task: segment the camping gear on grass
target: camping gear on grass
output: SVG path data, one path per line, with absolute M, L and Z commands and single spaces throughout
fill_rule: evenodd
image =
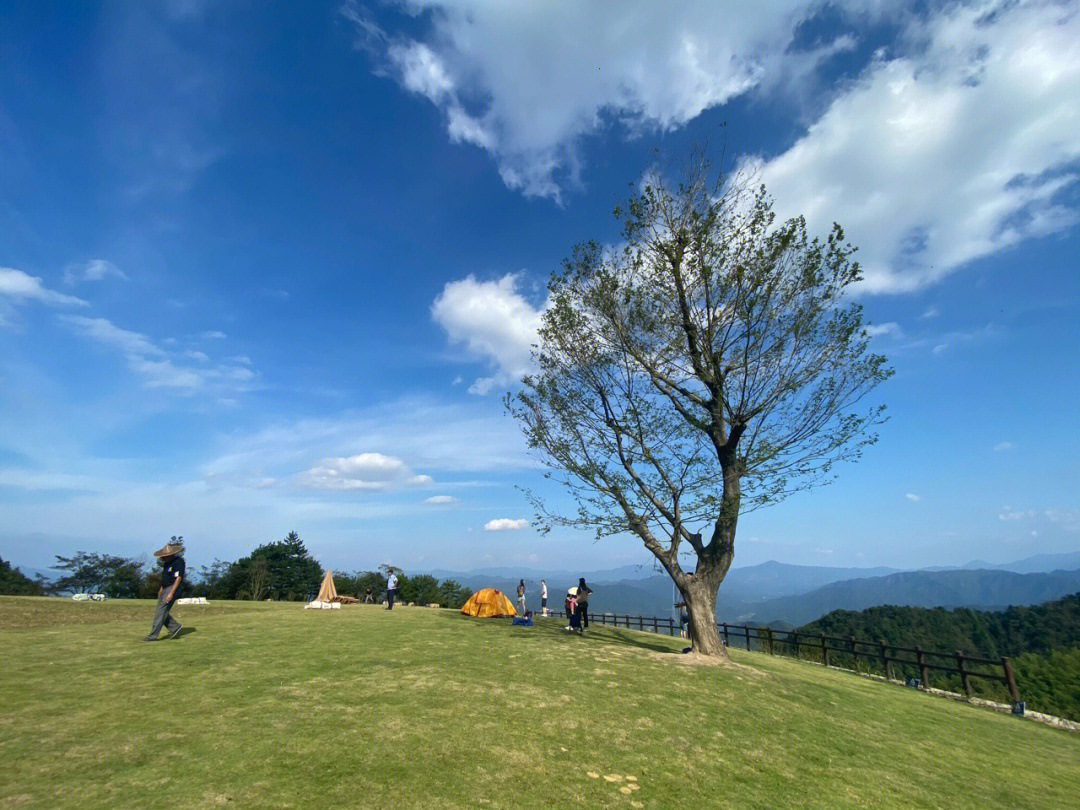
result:
M 340 603 L 325 601 L 315 600 L 305 605 L 305 609 L 340 609 Z
M 516 616 L 512 620 L 513 625 L 533 626 L 533 622 L 531 616 Z
M 491 588 L 485 588 L 473 594 L 461 609 L 462 614 L 477 617 L 512 617 L 517 615 L 515 609 L 509 600 L 499 590 Z
M 177 605 L 208 605 L 209 603 L 207 597 L 187 597 L 175 600 Z
M 352 597 L 342 596 L 337 593 L 331 570 L 327 568 L 318 594 L 311 605 L 313 606 L 314 602 L 337 603 L 357 603 L 360 601 Z

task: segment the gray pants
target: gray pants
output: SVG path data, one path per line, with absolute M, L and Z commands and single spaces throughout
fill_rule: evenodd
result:
M 179 629 L 181 625 L 177 620 L 170 615 L 170 611 L 175 599 L 171 601 L 167 599 L 167 591 L 163 591 L 158 598 L 152 627 L 148 636 L 151 638 L 156 638 L 164 625 L 170 633 Z

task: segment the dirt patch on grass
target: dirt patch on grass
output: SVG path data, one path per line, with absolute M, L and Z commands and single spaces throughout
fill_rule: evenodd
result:
M 712 657 L 693 652 L 687 653 L 669 653 L 649 652 L 649 656 L 656 660 L 688 666 L 701 666 L 721 668 L 742 674 L 765 678 L 769 677 L 766 672 L 744 664 L 737 663 L 728 658 Z

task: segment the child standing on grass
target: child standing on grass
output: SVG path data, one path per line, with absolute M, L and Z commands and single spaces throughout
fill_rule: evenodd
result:
M 520 615 L 524 616 L 526 611 L 526 601 L 525 596 L 526 592 L 524 580 L 520 578 L 517 588 L 517 607 Z
M 580 615 L 578 614 L 576 597 L 577 591 L 577 587 L 571 587 L 568 591 L 564 604 L 565 612 L 570 624 L 564 629 L 569 632 L 580 627 Z

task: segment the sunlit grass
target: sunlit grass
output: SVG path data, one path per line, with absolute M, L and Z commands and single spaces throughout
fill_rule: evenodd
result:
M 1080 736 L 793 660 L 733 650 L 734 667 L 689 666 L 677 652 L 681 640 L 601 627 L 584 638 L 564 634 L 557 620 L 540 620 L 532 629 L 433 609 L 347 606 L 338 611 L 304 611 L 299 604 L 232 604 L 176 608 L 175 615 L 193 631 L 174 641 L 139 643 L 151 620 L 153 603 L 82 603 L 0 597 L 0 807 L 82 808 L 309 807 L 441 808 L 684 807 L 1064 808 L 1076 805 L 1080 781 Z

